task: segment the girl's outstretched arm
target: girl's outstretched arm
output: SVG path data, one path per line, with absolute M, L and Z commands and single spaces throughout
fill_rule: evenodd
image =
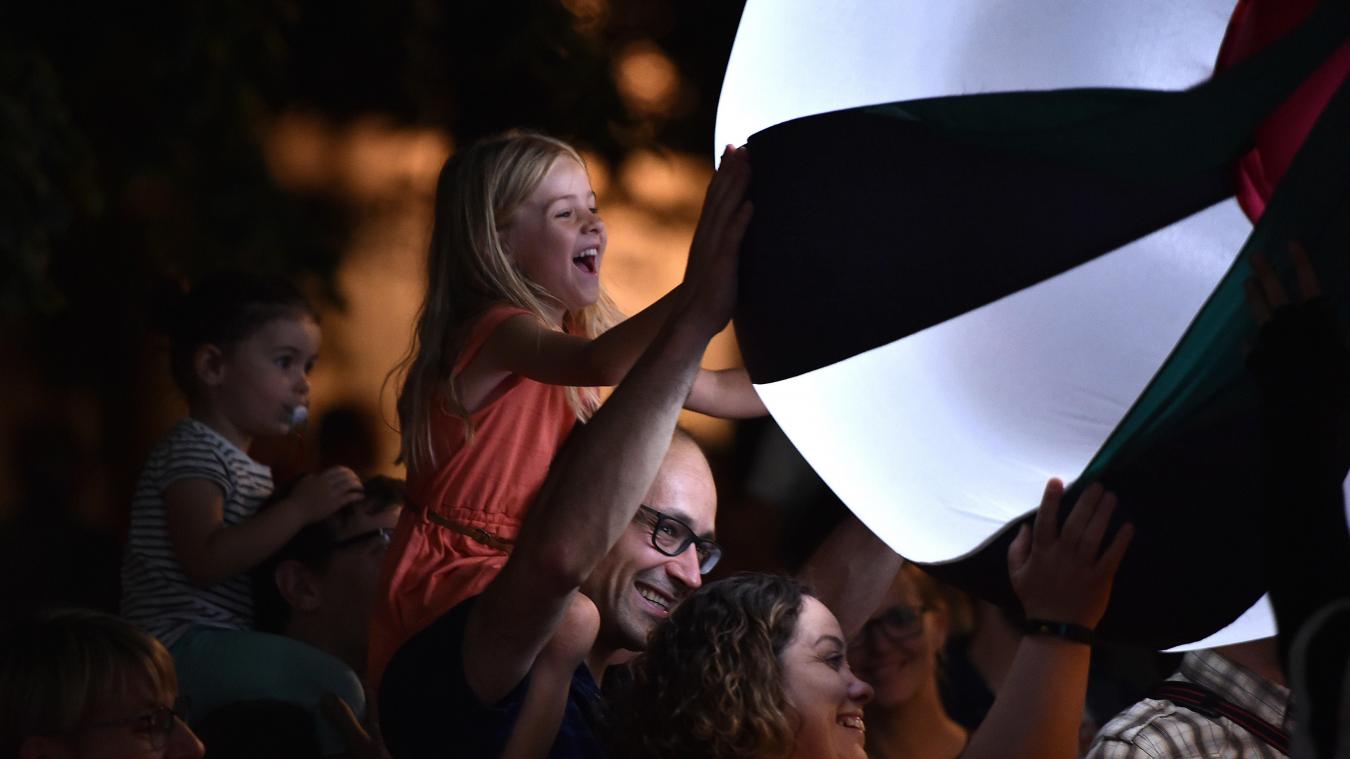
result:
M 1093 630 L 1105 612 L 1115 574 L 1134 533 L 1131 524 L 1123 525 L 1105 550 L 1101 550 L 1116 500 L 1095 483 L 1084 491 L 1061 529 L 1058 516 L 1064 486 L 1057 480 L 1048 482 L 1033 528 L 1023 527 L 1009 549 L 1010 577 L 1028 618 Z M 1091 649 L 1088 644 L 1053 635 L 1027 634 L 1020 643 L 1008 675 L 986 719 L 972 735 L 962 759 L 1074 759 L 1078 754 L 1078 731 L 1085 701 Z
M 543 383 L 587 387 L 612 387 L 619 383 L 660 327 L 679 293 L 678 287 L 637 315 L 618 324 L 593 340 L 561 333 L 524 314 L 508 319 L 488 338 L 480 352 L 458 376 L 459 393 L 469 411 L 475 410 L 496 386 L 512 374 L 519 374 Z M 700 370 L 685 408 L 723 418 L 750 418 L 768 414 L 743 368 L 720 370 Z
M 506 319 L 484 343 L 480 351 L 458 375 L 458 391 L 471 412 L 495 386 L 512 374 L 517 374 L 548 384 L 584 387 L 612 387 L 620 382 L 663 325 L 679 295 L 678 286 L 646 309 L 616 325 L 594 339 L 565 334 L 525 314 Z
M 746 370 L 741 368 L 720 370 L 699 370 L 685 408 L 713 416 L 731 419 L 753 418 L 766 415 L 768 411 L 754 389 Z
M 496 386 L 514 373 L 549 384 L 585 387 L 612 387 L 620 383 L 666 321 L 682 294 L 682 284 L 648 307 L 593 339 L 564 334 L 524 314 L 504 321 L 485 342 L 481 350 L 456 378 L 459 397 L 470 413 L 478 408 Z M 701 371 L 686 406 L 693 410 L 728 418 L 759 416 L 767 413 L 751 386 L 744 370 Z M 691 258 L 698 255 L 695 249 L 708 246 L 716 236 L 711 227 L 746 202 L 744 188 L 734 193 L 708 193 L 691 248 Z M 742 150 L 725 156 L 723 166 L 733 165 L 739 170 L 748 170 L 748 160 Z
M 168 529 L 175 557 L 190 580 L 202 586 L 218 583 L 255 567 L 278 550 L 306 524 L 319 520 L 362 497 L 361 483 L 355 473 L 344 467 L 335 467 L 321 473 L 305 477 L 296 486 L 291 496 L 235 525 L 224 525 L 224 495 L 219 485 L 207 479 L 189 478 L 173 483 L 163 492 L 167 508 Z

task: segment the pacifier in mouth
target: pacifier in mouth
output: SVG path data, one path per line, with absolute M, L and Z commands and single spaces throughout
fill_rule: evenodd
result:
M 304 425 L 308 418 L 308 407 L 299 405 L 292 408 L 290 412 L 288 424 L 293 429 L 298 429 Z

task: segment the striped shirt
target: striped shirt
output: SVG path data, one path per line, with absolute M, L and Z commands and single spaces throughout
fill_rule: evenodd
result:
M 209 586 L 198 586 L 187 577 L 173 550 L 168 531 L 165 492 L 173 483 L 188 479 L 203 479 L 218 485 L 223 495 L 223 524 L 236 525 L 254 514 L 273 489 L 270 467 L 260 464 L 208 426 L 191 418 L 179 422 L 153 449 L 137 483 L 132 505 L 130 530 L 122 568 L 122 615 L 170 647 L 192 625 L 231 629 L 250 629 L 253 624 L 253 602 L 247 575 L 242 574 Z
M 1284 755 L 1242 727 L 1223 717 L 1210 718 L 1165 700 L 1144 699 L 1115 717 L 1102 728 L 1085 759 L 1259 759 L 1288 759 Z M 1208 690 L 1276 727 L 1284 726 L 1290 690 L 1260 677 L 1211 650 L 1189 652 L 1183 658 L 1180 668 L 1169 680 L 1193 683 Z

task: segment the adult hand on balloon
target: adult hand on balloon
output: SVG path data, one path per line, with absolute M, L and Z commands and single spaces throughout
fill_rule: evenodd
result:
M 735 149 L 728 145 L 719 169 L 709 187 L 691 247 L 683 284 L 686 295 L 685 308 L 714 334 L 722 329 L 730 319 L 735 305 L 737 286 L 737 271 L 741 244 L 751 216 L 751 205 L 747 197 L 750 181 L 749 159 L 745 148 Z
M 1275 311 L 1289 305 L 1290 297 L 1285 287 L 1264 253 L 1258 251 L 1251 256 L 1250 263 L 1254 275 L 1245 282 L 1247 300 L 1258 325 L 1266 325 L 1272 318 Z M 1288 247 L 1289 255 L 1294 267 L 1295 278 L 1298 284 L 1298 302 L 1302 303 L 1316 299 L 1321 296 L 1321 286 L 1305 248 L 1298 242 L 1291 242 Z
M 1116 572 L 1133 536 L 1134 527 L 1127 523 L 1120 528 L 1104 552 L 1101 548 L 1116 505 L 1116 497 L 1094 483 L 1085 490 L 1061 528 L 1058 512 L 1065 487 L 1058 479 L 1051 479 L 1047 484 L 1033 525 L 1024 525 L 1010 546 L 1008 559 L 1012 584 L 1027 617 L 1073 624 L 1093 630 L 1105 612 Z
M 1250 258 L 1253 274 L 1245 283 L 1248 305 L 1260 329 L 1255 349 L 1249 358 L 1249 365 L 1261 386 L 1267 402 L 1279 405 L 1282 413 L 1297 413 L 1314 420 L 1345 416 L 1350 410 L 1346 391 L 1350 384 L 1350 358 L 1340 326 L 1328 301 L 1322 295 L 1322 288 L 1306 251 L 1300 243 L 1293 242 L 1288 247 L 1296 288 L 1287 288 L 1267 257 L 1259 251 Z

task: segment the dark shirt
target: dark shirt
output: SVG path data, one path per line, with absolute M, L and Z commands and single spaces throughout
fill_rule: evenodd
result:
M 508 742 L 529 684 L 528 676 L 495 705 L 483 705 L 466 682 L 462 657 L 464 630 L 476 597 L 459 604 L 404 644 L 397 652 L 384 673 L 379 696 L 379 712 L 385 743 L 395 759 L 497 758 Z M 604 713 L 599 687 L 584 664 L 574 674 L 561 726 L 548 755 L 551 759 L 594 759 L 608 756 L 598 736 Z
M 978 728 L 987 715 L 994 701 L 994 694 L 978 671 L 970 661 L 965 652 L 967 641 L 961 640 L 948 645 L 939 683 L 939 692 L 945 710 L 952 719 L 971 733 Z

